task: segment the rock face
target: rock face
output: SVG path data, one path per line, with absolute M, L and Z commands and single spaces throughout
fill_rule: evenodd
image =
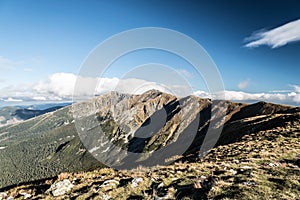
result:
M 204 141 L 208 144 L 226 145 L 239 141 L 242 137 L 264 131 L 279 128 L 299 127 L 300 119 L 300 108 L 270 104 L 270 103 L 259 102 L 251 105 L 224 101 L 212 101 L 208 99 L 203 99 L 193 96 L 181 98 L 155 90 L 151 90 L 141 95 L 131 95 L 114 92 L 108 93 L 86 102 L 81 102 L 50 113 L 45 114 L 18 124 L 0 128 L 0 146 L 5 148 L 0 150 L 0 188 L 11 185 L 55 176 L 64 171 L 74 172 L 104 167 L 104 165 L 117 166 L 127 163 L 125 167 L 133 167 L 139 165 L 168 164 L 165 158 L 182 155 L 187 159 L 197 159 L 200 153 L 205 153 L 211 148 L 205 147 L 201 150 Z M 205 141 L 209 129 L 211 135 L 221 133 L 220 137 L 211 137 L 209 141 Z
M 75 122 L 81 139 L 92 155 L 110 166 L 119 166 L 120 163 L 125 163 L 125 167 L 129 168 L 139 165 L 148 165 L 165 164 L 164 159 L 184 153 L 189 147 L 193 139 L 197 134 L 199 128 L 209 124 L 210 119 L 209 110 L 211 103 L 209 99 L 202 99 L 192 96 L 180 98 L 154 90 L 150 90 L 142 95 L 125 95 L 114 92 L 104 95 L 89 102 L 74 105 Z M 200 114 L 203 119 L 200 127 Z M 160 152 L 158 150 L 163 148 L 166 150 Z

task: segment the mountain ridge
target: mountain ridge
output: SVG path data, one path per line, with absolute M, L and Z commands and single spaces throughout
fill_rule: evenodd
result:
M 8 125 L 10 125 L 21 122 L 28 119 L 33 118 L 46 113 L 55 111 L 65 106 L 65 104 L 61 104 L 55 105 L 56 104 L 48 105 L 51 107 L 47 107 L 48 103 L 43 106 L 41 105 L 37 107 L 46 107 L 45 109 L 34 109 L 34 106 L 12 106 L 2 107 L 0 110 L 0 127 Z
M 131 95 L 112 92 L 98 97 L 88 102 L 77 103 L 81 115 L 96 116 L 97 127 L 101 127 L 102 131 L 118 146 L 130 152 L 155 152 L 159 149 L 166 146 L 176 146 L 176 140 L 185 134 L 189 134 L 188 128 L 192 122 L 197 124 L 198 130 L 190 145 L 183 153 L 183 159 L 198 160 L 199 150 L 211 122 L 211 100 L 192 96 L 179 98 L 155 90 L 151 90 L 141 95 Z M 72 172 L 85 171 L 105 167 L 105 164 L 100 162 L 89 152 L 78 136 L 74 116 L 74 109 L 73 105 L 37 117 L 19 124 L 0 128 L 0 146 L 6 147 L 0 151 L 0 165 L 3 170 L 1 175 L 0 187 L 4 187 L 18 183 L 37 180 L 55 176 L 66 171 Z M 214 124 L 216 129 L 223 125 L 223 131 L 216 146 L 227 145 L 240 141 L 244 137 L 260 131 L 265 131 L 282 127 L 289 125 L 298 127 L 300 118 L 300 108 L 260 102 L 253 104 L 247 104 L 219 101 L 227 106 L 225 120 L 220 124 Z M 147 163 L 147 158 L 141 158 L 145 161 L 135 158 L 132 166 Z M 145 124 L 149 125 L 149 119 L 153 120 L 158 125 L 146 128 Z M 112 151 L 106 157 L 107 161 L 118 153 Z M 163 115 L 167 120 L 164 124 L 160 124 L 160 115 Z M 218 118 L 218 112 L 222 112 L 222 106 L 213 110 Z M 149 130 L 157 130 L 157 133 L 149 134 Z M 143 134 L 147 134 L 145 138 L 140 138 Z M 108 146 L 103 146 L 101 150 L 105 150 Z M 125 129 L 130 129 L 125 135 Z M 124 159 L 122 153 L 119 158 Z

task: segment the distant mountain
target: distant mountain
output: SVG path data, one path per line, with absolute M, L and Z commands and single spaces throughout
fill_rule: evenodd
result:
M 28 106 L 24 106 L 22 107 L 28 109 L 33 110 L 44 110 L 49 109 L 55 107 L 64 107 L 72 104 L 69 102 L 63 102 L 61 103 L 41 103 L 35 104 L 37 103 Z
M 9 106 L 0 108 L 0 127 L 3 126 L 14 124 L 37 116 L 50 112 L 52 112 L 65 106 L 70 105 L 70 103 L 62 103 L 58 104 L 41 104 L 26 106 Z
M 198 160 L 199 150 L 210 126 L 215 132 L 223 126 L 223 131 L 216 146 L 222 146 L 237 143 L 247 136 L 266 133 L 272 134 L 272 130 L 277 135 L 282 133 L 274 130 L 283 130 L 292 131 L 300 129 L 300 108 L 261 102 L 253 104 L 246 104 L 223 101 L 213 102 L 207 99 L 191 96 L 180 98 L 154 90 L 152 90 L 140 95 L 132 95 L 113 92 L 102 95 L 90 101 L 78 103 L 75 107 L 69 106 L 39 116 L 14 125 L 7 126 L 0 128 L 0 188 L 15 184 L 57 176 L 60 172 L 68 172 L 87 171 L 106 166 L 93 157 L 99 155 L 107 163 L 115 164 L 113 158 L 118 157 L 121 164 L 129 160 L 134 165 L 148 165 L 148 157 L 128 157 L 124 154 L 113 150 L 107 141 L 111 141 L 114 145 L 128 152 L 155 154 L 156 158 L 160 159 L 159 149 L 166 146 L 181 148 L 182 143 L 178 143 L 182 137 L 191 138 L 191 143 L 183 153 L 181 160 Z M 79 122 L 87 124 L 81 128 L 82 134 L 80 138 L 84 141 L 86 135 L 92 136 L 89 141 L 85 141 L 85 145 L 80 141 L 76 128 Z M 225 106 L 227 108 L 226 115 L 222 121 L 218 120 Z M 190 136 L 196 126 L 195 138 Z M 75 125 L 74 112 L 77 121 Z M 212 107 L 215 102 L 217 107 Z M 88 152 L 86 146 L 90 147 Z M 102 145 L 98 145 L 101 140 Z

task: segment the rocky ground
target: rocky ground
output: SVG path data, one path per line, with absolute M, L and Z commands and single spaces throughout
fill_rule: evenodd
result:
M 133 170 L 123 170 L 117 171 L 109 168 L 105 168 L 93 171 L 76 173 L 63 173 L 56 177 L 10 187 L 4 188 L 0 194 L 0 199 L 106 199 L 221 199 L 300 199 L 300 128 L 299 123 L 291 122 L 282 126 L 267 130 L 260 131 L 245 135 L 238 141 L 227 145 L 221 145 L 211 150 L 207 156 L 199 160 L 193 156 L 181 158 L 172 164 L 167 166 L 160 166 L 148 168 L 139 167 Z

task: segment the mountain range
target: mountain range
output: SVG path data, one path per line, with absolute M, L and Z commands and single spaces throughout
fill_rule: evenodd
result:
M 68 105 L 70 105 L 70 103 L 56 103 L 54 104 L 41 104 L 26 106 L 7 106 L 0 108 L 0 127 L 17 123 L 37 116 L 50 112 L 54 111 Z
M 266 150 L 265 143 L 273 151 L 277 153 L 278 142 L 278 138 L 287 138 L 286 146 L 290 148 L 288 160 L 297 167 L 297 154 L 299 154 L 300 108 L 263 102 L 251 104 L 236 103 L 227 101 L 214 101 L 191 96 L 181 98 L 155 90 L 151 90 L 140 95 L 134 95 L 111 92 L 85 102 L 81 102 L 48 112 L 16 124 L 8 125 L 0 128 L 0 187 L 4 192 L 21 185 L 29 184 L 32 192 L 42 182 L 48 190 L 53 182 L 61 180 L 61 173 L 70 172 L 65 178 L 71 180 L 82 175 L 71 174 L 83 171 L 91 171 L 111 166 L 120 170 L 107 169 L 118 177 L 118 188 L 126 187 L 119 182 L 126 176 L 132 181 L 135 175 L 127 175 L 133 172 L 127 170 L 140 166 L 144 166 L 140 173 L 149 173 L 158 168 L 166 172 L 170 169 L 186 174 L 186 180 L 190 179 L 194 181 L 190 189 L 204 194 L 208 198 L 217 176 L 226 174 L 231 168 L 236 175 L 241 168 L 226 166 L 235 161 L 259 158 L 259 153 L 263 154 L 262 150 L 252 148 L 259 144 Z M 171 187 L 178 192 L 185 189 L 174 183 L 176 179 L 167 181 L 165 177 L 162 181 L 165 185 L 161 187 L 168 191 Z M 74 194 L 90 193 L 96 180 L 87 176 L 82 178 L 89 183 L 84 186 L 91 189 Z M 188 168 L 197 166 L 205 172 L 201 179 L 201 172 L 194 171 L 188 179 Z M 144 191 L 144 196 L 157 196 L 158 186 L 151 190 L 151 195 Z M 295 180 L 288 188 L 299 187 L 299 179 Z M 241 184 L 252 184 L 252 181 L 241 180 Z M 291 173 L 300 175 L 296 167 Z M 101 176 L 98 181 L 103 184 L 105 177 Z M 50 194 L 43 190 L 41 198 Z M 100 177 L 101 170 L 92 173 Z M 106 179 L 114 179 L 108 172 Z M 210 172 L 217 167 L 219 172 Z M 214 133 L 217 138 L 207 136 Z M 28 111 L 18 112 L 19 116 Z M 156 165 L 167 166 L 154 168 Z M 153 182 L 146 187 L 152 187 Z M 99 192 L 104 195 L 102 188 Z M 195 186 L 197 180 L 201 182 Z M 156 170 L 156 175 L 161 174 Z M 212 176 L 214 180 L 208 178 Z

